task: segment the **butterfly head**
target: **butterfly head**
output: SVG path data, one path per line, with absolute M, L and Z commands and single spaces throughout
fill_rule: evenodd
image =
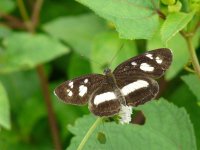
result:
M 107 68 L 104 69 L 104 74 L 106 75 L 111 74 L 111 69 Z

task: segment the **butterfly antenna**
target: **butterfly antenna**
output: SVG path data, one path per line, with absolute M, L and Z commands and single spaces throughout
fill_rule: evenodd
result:
M 109 63 L 108 67 L 109 69 L 112 63 L 119 53 L 123 48 L 124 47 L 124 43 L 122 43 L 120 47 L 112 58 L 110 62 Z

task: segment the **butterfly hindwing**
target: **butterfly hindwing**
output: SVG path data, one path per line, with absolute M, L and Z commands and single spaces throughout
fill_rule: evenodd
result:
M 153 50 L 129 59 L 118 66 L 117 67 L 113 72 L 116 77 L 123 75 L 128 77 L 129 76 L 134 76 L 134 74 L 139 74 L 153 78 L 158 78 L 163 75 L 170 65 L 172 60 L 172 55 L 171 50 L 170 50 L 166 48 L 163 48 L 159 49 Z
M 89 108 L 91 112 L 97 116 L 112 116 L 118 113 L 120 109 L 120 103 L 117 96 L 114 91 L 112 86 L 106 82 L 105 82 L 98 88 L 97 88 L 91 96 L 89 102 Z
M 120 89 L 123 96 L 125 97 L 126 101 L 126 105 L 131 106 L 136 106 L 144 103 L 156 97 L 157 94 L 159 90 L 159 88 L 158 84 L 155 80 L 148 77 L 137 75 L 127 77 L 122 75 L 120 78 L 116 78 L 117 84 L 117 85 Z
M 129 59 L 118 66 L 112 74 L 111 69 L 107 69 L 104 71 L 105 75 L 95 74 L 91 74 L 82 76 L 65 82 L 58 86 L 54 91 L 58 98 L 67 103 L 72 104 L 79 105 L 83 105 L 89 102 L 89 108 L 92 113 L 97 116 L 112 116 L 118 113 L 122 106 L 137 106 L 146 102 L 156 97 L 159 90 L 158 83 L 153 79 L 161 77 L 169 67 L 172 61 L 172 54 L 170 50 L 166 48 L 159 49 L 153 50 Z
M 72 104 L 79 105 L 83 105 L 87 103 L 89 98 L 95 89 L 100 86 L 105 77 L 104 75 L 96 74 L 88 74 L 90 75 L 86 75 L 73 79 L 74 80 L 69 80 L 63 83 L 56 88 L 54 92 L 57 97 L 61 100 L 67 103 Z

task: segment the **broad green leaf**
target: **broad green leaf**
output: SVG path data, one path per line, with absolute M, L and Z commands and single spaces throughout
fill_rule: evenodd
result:
M 183 70 L 188 61 L 189 57 L 189 53 L 187 47 L 187 45 L 183 37 L 179 34 L 178 34 L 172 38 L 168 43 L 168 44 L 167 48 L 168 46 L 171 50 L 172 48 L 173 54 L 173 59 L 172 64 L 170 68 L 170 69 L 166 75 L 167 80 L 168 79 L 171 79 L 176 76 L 179 72 L 179 71 Z
M 7 27 L 3 26 L 0 25 L 0 39 L 6 37 L 10 35 L 12 31 Z
M 0 0 L 0 14 L 3 13 L 8 13 L 12 11 L 12 9 L 13 11 L 16 5 L 16 2 L 13 0 Z
M 49 61 L 54 59 L 57 57 L 69 52 L 68 48 L 66 47 L 55 39 L 42 34 L 38 34 L 34 35 L 26 33 L 15 33 L 8 37 L 3 41 L 6 50 L 5 51 L 0 57 L 0 73 L 7 73 L 19 70 L 26 70 L 32 68 L 33 68 L 38 65 Z
M 23 106 L 24 100 L 29 99 L 29 98 L 34 96 L 38 90 L 40 86 L 39 79 L 38 81 L 38 76 L 35 70 L 28 70 L 30 71 L 17 72 L 8 74 L 0 75 L 0 79 L 6 90 L 8 94 L 8 97 L 11 103 L 10 103 L 12 110 L 12 112 L 16 115 L 21 112 L 19 111 Z M 25 93 L 23 89 L 27 90 L 26 91 Z
M 114 123 L 105 123 L 102 128 L 97 128 L 87 142 L 84 148 L 85 150 L 94 149 L 112 149 L 119 150 L 123 149 L 132 150 L 134 146 L 135 149 L 139 149 L 170 150 L 176 150 L 181 148 L 183 150 L 197 150 L 196 145 L 194 131 L 188 115 L 184 108 L 179 108 L 174 105 L 167 102 L 166 100 L 161 99 L 158 101 L 152 101 L 144 105 L 137 108 L 137 109 L 142 110 L 144 114 L 146 119 L 145 124 L 141 126 L 133 124 L 126 125 L 122 125 Z M 95 117 L 91 116 L 86 116 L 76 121 L 75 126 L 69 126 L 69 130 L 75 135 L 72 139 L 71 144 L 68 148 L 68 150 L 76 149 L 78 145 L 88 130 L 95 121 Z M 99 144 L 97 137 L 98 132 L 102 132 L 102 129 L 108 141 L 104 144 Z
M 79 2 L 93 10 L 96 13 L 107 20 L 112 22 L 115 26 L 117 31 L 118 31 L 121 38 L 130 39 L 150 39 L 155 32 L 158 27 L 159 23 L 159 18 L 157 13 L 156 12 L 157 7 L 159 7 L 159 1 L 157 0 L 152 1 L 154 2 L 147 0 L 136 0 L 138 1 L 132 0 L 94 0 L 76 0 Z
M 43 149 L 52 149 L 53 145 L 51 141 L 46 110 L 44 103 L 44 98 L 42 94 L 40 84 L 35 70 L 28 70 L 30 71 L 17 72 L 4 75 L 0 75 L 0 79 L 5 87 L 10 101 L 12 116 L 12 125 L 13 127 L 11 131 L 7 132 L 0 133 L 0 149 L 2 149 L 2 145 L 4 145 L 5 149 L 13 149 L 13 145 L 17 149 L 35 149 L 45 147 L 49 147 Z M 34 140 L 34 144 L 32 144 L 31 140 Z
M 98 73 L 102 73 L 104 68 L 108 67 L 112 69 L 113 70 L 118 65 L 129 58 L 130 58 L 136 55 L 137 53 L 137 49 L 134 41 L 130 41 L 119 39 L 117 34 L 114 32 L 104 32 L 104 33 L 97 35 L 94 41 L 92 50 L 91 55 L 91 64 L 93 72 Z
M 18 118 L 13 122 L 13 126 L 16 126 L 17 123 L 18 130 L 17 132 L 21 131 L 20 132 L 21 136 L 26 137 L 30 136 L 31 131 L 32 131 L 34 126 L 42 117 L 46 116 L 46 111 L 43 99 L 43 96 L 41 96 L 40 86 L 37 74 L 33 71 L 30 71 L 26 72 L 18 72 L 5 75 L 1 75 L 0 79 L 5 87 L 9 97 L 11 104 L 12 113 L 15 114 L 15 118 Z M 37 110 L 37 111 L 33 113 L 33 110 Z M 23 89 L 27 90 L 26 91 L 25 93 Z
M 200 102 L 200 80 L 197 76 L 193 74 L 188 74 L 190 75 L 186 75 L 181 77 L 182 79 L 187 85 L 191 91 L 196 97 L 199 102 Z
M 8 99 L 7 94 L 1 82 L 0 83 L 0 126 L 5 127 L 3 128 L 9 129 L 11 128 L 10 115 L 10 107 Z
M 48 23 L 43 26 L 43 29 L 52 36 L 62 40 L 68 43 L 74 50 L 80 54 L 85 55 L 83 56 L 88 56 L 90 53 L 92 41 L 95 35 L 104 30 L 105 30 L 104 24 L 102 20 L 98 17 L 94 15 L 90 14 L 86 14 L 88 15 L 84 15 L 72 17 L 65 17 L 59 18 Z
M 162 47 L 166 47 L 170 48 L 171 49 L 173 54 L 173 58 L 172 63 L 169 69 L 167 70 L 166 75 L 166 79 L 170 80 L 171 79 L 175 77 L 184 67 L 188 61 L 189 55 L 186 43 L 182 36 L 179 34 L 178 34 L 171 38 L 171 40 L 169 41 L 167 46 L 166 45 L 162 43 L 160 36 L 161 35 L 156 34 L 151 40 L 149 40 L 147 45 L 148 49 L 153 49 Z
M 198 105 L 196 97 L 194 95 L 188 87 L 187 85 L 182 82 L 182 84 L 177 84 L 177 82 L 173 82 L 173 84 L 171 88 L 167 88 L 170 90 L 168 94 L 167 95 L 167 99 L 168 99 L 179 107 L 184 107 L 187 111 L 189 114 L 194 127 L 195 134 L 196 136 L 197 148 L 200 149 L 200 129 L 199 131 L 200 123 L 200 118 L 199 120 L 200 112 L 200 106 Z
M 167 17 L 167 18 L 163 24 L 161 30 L 161 34 L 162 40 L 165 44 L 166 43 L 181 30 L 189 23 L 192 18 L 193 18 L 194 14 L 193 12 L 186 14 L 188 13 L 177 12 L 175 13 L 170 13 Z

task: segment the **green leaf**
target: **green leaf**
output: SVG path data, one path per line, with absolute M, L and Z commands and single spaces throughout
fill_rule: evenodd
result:
M 172 37 L 170 41 L 169 41 L 167 46 L 164 44 L 162 42 L 159 34 L 157 34 L 150 40 L 149 40 L 147 45 L 148 49 L 153 49 L 163 47 L 167 47 L 171 49 L 173 54 L 173 58 L 172 63 L 169 69 L 167 70 L 166 75 L 166 79 L 169 80 L 173 78 L 183 69 L 185 65 L 188 61 L 189 55 L 186 43 L 182 36 L 179 34 L 177 34 L 173 37 Z
M 85 74 L 91 73 L 91 70 L 89 61 L 87 60 L 83 57 L 75 53 L 73 53 L 70 58 L 69 67 L 68 65 L 67 70 L 68 78 L 71 79 L 82 75 Z
M 15 116 L 15 121 L 14 119 L 13 126 L 17 126 L 17 132 L 20 132 L 21 136 L 25 137 L 29 137 L 31 135 L 29 135 L 37 121 L 45 116 L 46 116 L 46 112 L 45 107 L 43 102 L 43 98 L 40 87 L 38 76 L 35 71 L 29 71 L 25 72 L 17 72 L 12 74 L 1 75 L 0 79 L 2 82 L 7 91 L 11 106 L 12 112 Z M 23 89 L 27 89 L 25 93 Z M 33 113 L 33 110 L 37 110 L 37 111 Z M 15 129 L 12 130 L 16 130 L 16 127 Z M 28 117 L 28 122 L 27 120 Z
M 0 0 L 0 13 L 8 13 L 12 11 L 12 9 L 13 11 L 16 5 L 16 2 L 15 2 L 12 0 Z
M 36 123 L 41 119 L 47 116 L 45 108 L 45 105 L 42 103 L 41 102 L 43 99 L 43 97 L 39 98 L 41 97 L 38 96 L 39 94 L 35 96 L 25 100 L 23 104 L 23 106 L 21 106 L 17 121 L 19 126 L 21 130 L 20 134 L 21 133 L 25 138 L 25 136 L 28 137 L 33 129 Z M 36 110 L 38 111 L 34 111 L 34 113 L 33 114 L 33 110 Z M 28 122 L 27 120 L 28 117 Z
M 12 112 L 16 115 L 18 114 L 23 106 L 24 102 L 24 100 L 29 99 L 29 98 L 34 96 L 39 89 L 40 91 L 40 85 L 37 73 L 35 70 L 28 70 L 30 71 L 18 72 L 8 74 L 0 75 L 0 79 L 6 90 L 8 94 L 9 99 L 11 103 Z M 26 89 L 26 93 L 25 91 L 21 89 Z
M 179 34 L 178 34 L 172 38 L 168 43 L 168 44 L 167 48 L 168 46 L 171 50 L 172 48 L 173 54 L 173 59 L 171 67 L 170 65 L 170 70 L 168 71 L 166 75 L 166 79 L 171 79 L 177 75 L 180 71 L 184 69 L 184 67 L 187 63 L 189 58 L 189 53 L 187 47 L 187 45 L 184 38 Z
M 193 128 L 188 115 L 184 108 L 178 108 L 174 105 L 169 103 L 161 98 L 159 101 L 152 101 L 144 105 L 137 108 L 137 109 L 142 110 L 146 119 L 144 126 L 128 124 L 130 125 L 121 125 L 114 123 L 105 123 L 102 128 L 97 128 L 87 142 L 84 148 L 85 150 L 94 149 L 113 149 L 120 150 L 125 148 L 128 150 L 132 150 L 133 148 L 138 149 L 143 149 L 168 150 L 176 150 L 181 148 L 183 150 L 197 150 L 196 145 L 194 133 Z M 69 130 L 76 136 L 72 139 L 71 144 L 68 148 L 68 150 L 76 149 L 78 145 L 88 130 L 95 121 L 95 117 L 90 116 L 86 116 L 76 121 L 75 126 L 69 126 Z M 110 139 L 104 144 L 100 144 L 96 137 L 100 130 L 104 130 L 105 136 Z
M 199 131 L 200 123 L 200 118 L 199 120 L 200 112 L 200 107 L 197 102 L 197 100 L 193 93 L 191 93 L 191 92 L 187 85 L 182 82 L 182 84 L 177 84 L 177 82 L 173 82 L 173 86 L 170 88 L 168 88 L 169 92 L 167 95 L 167 99 L 174 103 L 175 104 L 179 107 L 184 107 L 190 115 L 191 120 L 193 124 L 196 137 L 197 141 L 196 139 L 197 144 L 197 148 L 200 149 L 200 129 Z
M 190 74 L 188 75 L 182 76 L 181 78 L 187 85 L 191 91 L 197 98 L 197 99 L 200 103 L 200 91 L 199 93 L 200 89 L 200 82 L 199 78 L 195 75 L 194 74 Z
M 165 44 L 166 43 L 181 30 L 186 27 L 186 26 L 190 21 L 193 17 L 194 16 L 194 12 L 188 13 L 177 12 L 175 13 L 170 13 L 167 17 L 167 18 L 163 24 L 161 30 L 161 34 L 162 40 Z
M 112 70 L 118 65 L 122 62 L 136 55 L 137 53 L 137 49 L 134 41 L 131 41 L 119 39 L 117 34 L 115 33 L 117 32 L 104 32 L 104 33 L 97 35 L 95 39 L 94 40 L 93 46 L 91 54 L 91 64 L 93 72 L 98 73 L 102 73 L 103 69 L 104 69 L 107 67 L 111 68 Z M 119 49 L 122 48 L 121 50 Z
M 86 56 L 90 53 L 92 41 L 95 35 L 101 32 L 105 29 L 104 24 L 100 18 L 96 16 L 91 14 L 86 14 L 88 15 L 84 15 L 73 17 L 65 17 L 59 18 L 44 25 L 43 28 L 44 30 L 52 36 L 60 39 L 66 42 L 71 45 L 73 49 L 80 54 Z
M 69 52 L 68 48 L 66 47 L 55 39 L 49 37 L 45 35 L 39 34 L 34 35 L 26 33 L 15 33 L 8 37 L 3 41 L 5 46 L 6 50 L 0 57 L 0 73 L 7 73 L 19 70 L 24 70 L 33 68 L 38 65 L 49 61 L 54 59 L 59 56 Z
M 130 0 L 115 0 L 117 1 L 109 0 L 76 0 L 79 2 L 93 10 L 93 11 L 102 17 L 110 21 L 115 25 L 116 29 L 119 33 L 121 38 L 130 39 L 150 39 L 158 27 L 159 23 L 159 18 L 157 12 L 156 14 L 156 10 L 159 6 L 159 0 L 155 0 L 153 4 L 152 1 L 146 0 L 136 0 L 138 1 Z
M 9 36 L 12 32 L 9 28 L 4 26 L 0 26 L 0 39 L 5 37 Z
M 8 99 L 7 94 L 1 82 L 0 83 L 0 126 L 2 126 L 7 129 L 10 129 L 11 128 L 10 115 L 10 107 Z

